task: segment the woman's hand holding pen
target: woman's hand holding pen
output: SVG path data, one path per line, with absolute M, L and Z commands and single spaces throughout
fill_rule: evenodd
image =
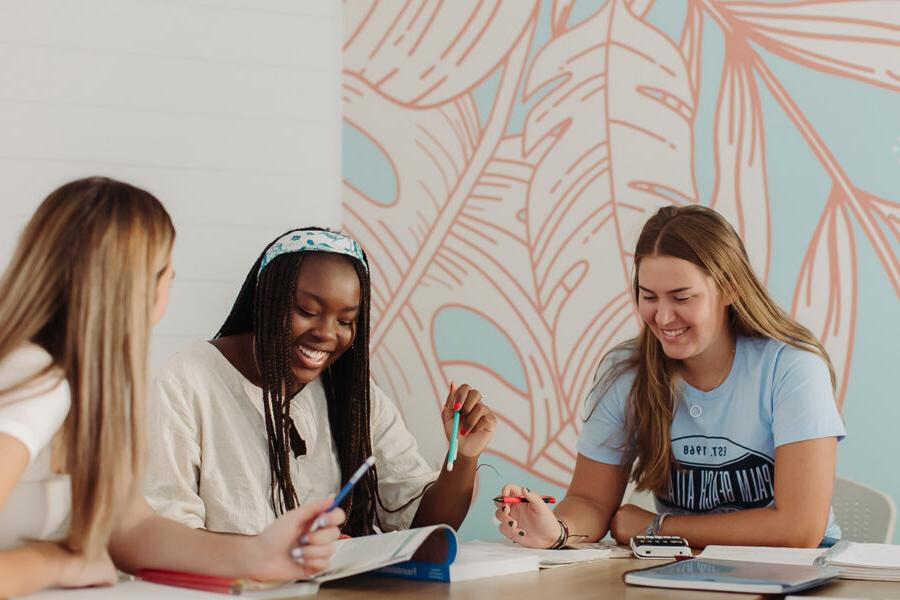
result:
M 451 383 L 450 391 L 441 414 L 448 440 L 451 438 L 453 418 L 457 406 L 459 411 L 459 427 L 457 445 L 458 455 L 468 458 L 476 458 L 488 445 L 496 428 L 497 418 L 483 402 L 484 398 L 480 392 L 466 384 L 458 387 Z
M 249 538 L 254 547 L 249 564 L 249 576 L 261 581 L 299 579 L 308 577 L 327 568 L 335 547 L 334 543 L 339 537 L 339 525 L 344 522 L 345 514 L 340 507 L 325 513 L 331 504 L 331 497 L 303 505 L 284 514 L 257 536 Z M 315 531 L 310 531 L 317 520 L 319 524 Z M 297 540 L 302 536 L 301 544 Z
M 514 503 L 505 503 L 495 502 L 497 509 L 495 516 L 500 521 L 499 530 L 506 537 L 512 541 L 521 545 L 534 548 L 548 548 L 556 542 L 560 533 L 560 526 L 553 512 L 543 500 L 541 495 L 521 486 L 508 483 L 502 490 L 500 496 L 511 497 L 521 496 L 528 502 Z

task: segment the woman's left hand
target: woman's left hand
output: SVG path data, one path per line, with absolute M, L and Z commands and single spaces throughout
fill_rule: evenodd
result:
M 483 402 L 483 396 L 479 391 L 466 384 L 458 387 L 452 384 L 442 412 L 442 418 L 448 441 L 451 436 L 454 406 L 459 405 L 460 409 L 459 431 L 457 451 L 459 455 L 469 458 L 477 457 L 488 445 L 496 428 L 497 418 Z
M 655 513 L 650 512 L 632 504 L 625 504 L 620 507 L 614 515 L 610 525 L 611 534 L 619 544 L 628 545 L 632 536 L 642 535 L 655 516 Z

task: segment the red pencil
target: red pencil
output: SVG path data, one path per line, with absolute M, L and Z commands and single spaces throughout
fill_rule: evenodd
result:
M 523 497 L 498 496 L 493 499 L 494 502 L 499 503 L 507 504 L 524 503 L 528 503 L 527 498 Z M 552 504 L 556 503 L 555 497 L 549 496 L 542 496 L 543 503 Z
M 141 579 L 153 583 L 227 594 L 231 594 L 238 591 L 242 588 L 243 580 L 232 578 L 207 575 L 185 572 L 150 569 L 142 569 L 136 575 Z

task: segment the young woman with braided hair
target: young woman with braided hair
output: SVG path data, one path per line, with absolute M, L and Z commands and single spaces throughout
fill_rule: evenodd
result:
M 341 504 L 348 516 L 342 531 L 354 536 L 437 523 L 462 524 L 472 497 L 477 459 L 493 435 L 497 419 L 483 403 L 481 394 L 467 385 L 452 389 L 441 414 L 449 436 L 454 404 L 461 404 L 461 432 L 458 458 L 452 471 L 434 472 L 423 459 L 392 401 L 369 379 L 370 284 L 367 259 L 357 241 L 336 232 L 313 228 L 289 231 L 268 245 L 251 269 L 227 319 L 212 342 L 197 342 L 171 359 L 155 382 L 156 407 L 152 415 L 153 430 L 161 442 L 151 449 L 146 493 L 159 512 L 194 527 L 241 533 L 258 532 L 281 513 L 300 503 L 335 492 L 370 454 L 377 462 Z
M 640 533 L 684 536 L 695 548 L 711 544 L 811 547 L 834 544 L 841 534 L 830 509 L 838 441 L 846 435 L 833 390 L 834 374 L 827 352 L 815 336 L 777 306 L 753 271 L 742 241 L 726 219 L 710 208 L 694 205 L 663 207 L 645 223 L 634 251 L 633 295 L 643 326 L 638 336 L 613 349 L 600 363 L 595 384 L 587 400 L 587 415 L 577 447 L 578 454 L 567 496 L 552 513 L 532 492 L 509 484 L 502 495 L 526 494 L 532 503 L 497 507 L 501 533 L 530 547 L 563 547 L 567 541 L 595 541 L 609 532 L 622 544 Z M 621 502 L 628 479 L 656 496 L 656 513 Z

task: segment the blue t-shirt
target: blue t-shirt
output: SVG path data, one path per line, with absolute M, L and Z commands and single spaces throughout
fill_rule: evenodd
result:
M 795 442 L 826 437 L 845 438 L 845 430 L 836 406 L 827 366 L 819 356 L 773 339 L 738 337 L 731 371 L 723 383 L 711 391 L 703 392 L 682 381 L 680 397 L 670 431 L 673 454 L 681 469 L 672 467 L 667 494 L 656 498 L 657 510 L 677 514 L 719 512 L 769 506 L 774 502 L 774 452 L 776 447 Z M 626 402 L 635 374 L 627 372 L 617 378 L 601 397 L 601 386 L 596 386 L 587 400 L 588 417 L 576 447 L 578 452 L 590 459 L 607 464 L 621 464 L 625 437 L 624 427 Z M 831 512 L 825 534 L 828 538 L 840 538 L 840 531 Z M 614 355 L 606 359 L 610 365 L 618 358 Z

